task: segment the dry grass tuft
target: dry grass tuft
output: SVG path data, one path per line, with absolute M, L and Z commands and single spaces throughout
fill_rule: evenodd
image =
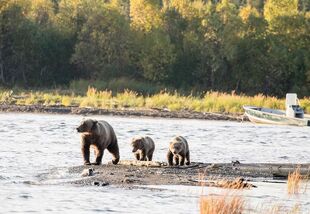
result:
M 222 188 L 229 189 L 249 189 L 258 187 L 254 185 L 245 181 L 245 179 L 241 177 L 236 178 L 233 180 L 226 179 L 220 178 L 216 178 L 212 177 L 206 181 L 203 179 L 205 178 L 200 175 L 199 176 L 199 182 L 200 186 L 205 186 Z
M 243 178 L 239 177 L 234 180 L 220 180 L 215 183 L 218 187 L 230 189 L 242 189 L 246 188 L 248 189 L 256 186 L 246 182 L 245 181 Z
M 300 173 L 300 168 L 297 168 L 293 173 L 289 173 L 288 177 L 287 186 L 288 189 L 287 190 L 289 194 L 298 194 L 300 191 L 300 189 L 302 177 Z
M 245 202 L 242 196 L 237 195 L 236 192 L 232 192 L 231 190 L 225 190 L 223 194 L 219 195 L 203 195 L 203 191 L 201 195 L 199 204 L 200 208 L 200 213 L 203 214 L 239 214 L 243 213 L 245 204 Z M 242 178 L 238 178 L 232 181 L 226 180 L 223 179 L 214 182 L 210 182 L 212 183 L 217 187 L 238 189 L 242 188 L 240 184 L 244 182 Z M 199 176 L 199 181 L 204 181 L 205 179 L 205 173 L 200 173 Z M 200 185 L 203 186 L 207 183 L 201 182 Z
M 203 214 L 239 214 L 243 213 L 245 204 L 244 199 L 240 196 L 232 194 L 227 193 L 227 194 L 219 196 L 201 196 L 200 201 L 200 213 Z

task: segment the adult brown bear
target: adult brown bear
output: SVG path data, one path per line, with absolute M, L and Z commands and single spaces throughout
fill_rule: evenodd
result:
M 133 152 L 137 160 L 144 161 L 149 160 L 147 161 L 152 161 L 153 153 L 155 149 L 155 144 L 153 140 L 149 137 L 147 136 L 143 137 L 141 136 L 137 136 L 133 138 L 131 142 L 131 146 L 133 147 L 132 153 Z
M 180 136 L 175 136 L 170 142 L 169 149 L 167 155 L 168 164 L 171 166 L 172 164 L 173 166 L 173 159 L 175 165 L 179 165 L 183 166 L 185 161 L 186 166 L 190 164 L 190 154 L 187 140 L 184 137 Z
M 113 155 L 112 163 L 116 165 L 119 161 L 120 157 L 119 153 L 119 149 L 117 139 L 114 131 L 111 125 L 105 121 L 98 122 L 97 120 L 89 119 L 85 119 L 81 123 L 77 128 L 77 132 L 81 133 L 81 148 L 84 161 L 84 165 L 90 165 L 90 148 L 91 146 L 95 148 L 95 154 L 96 158 L 94 163 L 91 164 L 97 165 L 101 164 L 105 148 Z

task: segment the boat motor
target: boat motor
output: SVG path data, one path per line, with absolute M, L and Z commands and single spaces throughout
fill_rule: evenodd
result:
M 299 106 L 298 97 L 297 99 L 297 94 L 293 93 L 289 93 L 287 94 L 286 95 L 286 115 L 287 117 L 296 118 L 304 118 L 304 113 L 303 109 Z

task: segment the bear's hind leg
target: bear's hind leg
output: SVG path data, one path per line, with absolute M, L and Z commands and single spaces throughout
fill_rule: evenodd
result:
M 185 164 L 188 165 L 190 165 L 190 153 L 189 150 L 186 154 L 186 160 Z
M 113 158 L 112 157 L 112 162 L 115 166 L 118 163 L 120 158 L 119 149 L 117 142 L 117 141 L 113 143 L 112 143 L 107 147 L 108 151 L 112 154 Z
M 151 153 L 149 153 L 147 157 L 147 158 L 148 161 L 152 161 L 152 158 L 153 154 Z

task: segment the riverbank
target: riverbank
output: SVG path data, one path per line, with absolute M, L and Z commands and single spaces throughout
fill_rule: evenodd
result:
M 239 121 L 247 121 L 248 119 L 241 114 L 232 114 L 206 113 L 190 111 L 183 110 L 181 111 L 171 111 L 163 109 L 132 109 L 128 108 L 118 109 L 106 109 L 78 107 L 55 106 L 33 105 L 18 105 L 4 104 L 0 104 L 0 112 L 39 113 L 64 114 L 89 115 L 102 115 L 125 116 L 143 117 L 166 118 L 191 119 L 214 120 Z
M 245 181 L 259 181 L 278 182 L 279 179 L 287 179 L 288 174 L 293 172 L 298 168 L 300 169 L 300 173 L 305 176 L 309 175 L 310 164 L 275 164 L 261 163 L 243 164 L 238 162 L 228 163 L 192 163 L 188 166 L 181 166 L 169 167 L 163 162 L 151 161 L 153 162 L 141 161 L 121 160 L 117 166 L 110 163 L 98 166 L 78 166 L 69 168 L 69 174 L 78 174 L 82 177 L 72 182 L 73 184 L 82 185 L 115 185 L 124 187 L 138 185 L 201 185 L 201 181 L 206 186 L 226 187 L 221 183 L 211 181 L 211 180 L 235 182 L 240 178 L 244 178 L 243 187 L 245 188 L 253 186 Z M 93 171 L 89 174 L 85 175 L 85 171 L 89 170 Z
M 177 92 L 169 92 L 163 91 L 156 94 L 143 95 L 133 91 L 126 90 L 122 92 L 114 92 L 106 90 L 100 91 L 95 88 L 89 87 L 87 91 L 83 93 L 77 94 L 69 90 L 30 91 L 20 90 L 13 91 L 13 90 L 0 91 L 0 104 L 10 105 L 27 106 L 58 107 L 94 109 L 107 109 L 114 112 L 132 110 L 153 112 L 153 110 L 158 110 L 164 112 L 184 112 L 208 114 L 209 113 L 229 115 L 242 115 L 244 112 L 243 105 L 260 106 L 275 109 L 285 109 L 285 100 L 270 96 L 266 96 L 259 94 L 255 96 L 238 95 L 234 93 L 207 92 L 199 95 L 184 95 Z M 307 112 L 310 112 L 310 98 L 304 98 L 300 100 L 301 107 Z

